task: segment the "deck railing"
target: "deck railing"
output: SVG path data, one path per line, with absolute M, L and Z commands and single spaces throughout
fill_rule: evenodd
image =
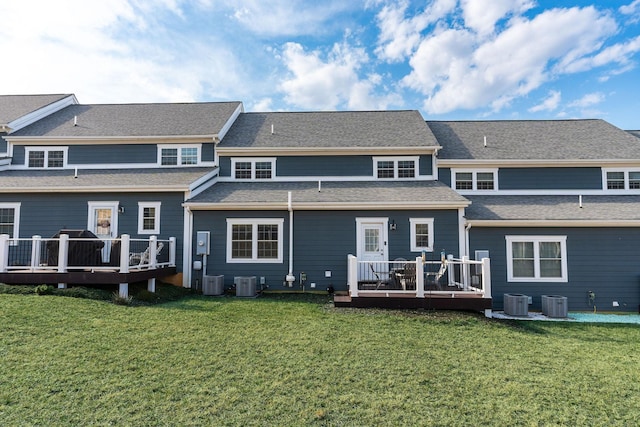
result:
M 174 237 L 163 240 L 151 235 L 148 239 L 134 239 L 125 234 L 118 238 L 105 239 L 89 238 L 71 238 L 66 233 L 57 238 L 43 238 L 37 235 L 27 238 L 13 238 L 3 233 L 0 237 L 0 273 L 13 272 L 30 272 L 43 271 L 66 272 L 75 270 L 94 271 L 110 271 L 124 273 L 146 269 L 153 269 L 176 265 L 176 241 Z
M 487 257 L 480 261 L 470 260 L 467 256 L 457 260 L 450 255 L 445 259 L 440 261 L 423 261 L 422 257 L 418 257 L 414 260 L 374 261 L 361 261 L 352 255 L 348 255 L 348 285 L 350 296 L 357 297 L 360 293 L 375 294 L 389 296 L 396 294 L 415 294 L 415 298 L 423 298 L 427 295 L 449 295 L 453 297 L 473 294 L 487 298 L 491 297 L 490 261 Z

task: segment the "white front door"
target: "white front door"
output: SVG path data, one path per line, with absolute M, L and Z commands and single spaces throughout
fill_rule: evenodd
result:
M 102 239 L 105 243 L 102 253 L 102 259 L 104 263 L 109 261 L 112 239 L 117 238 L 118 228 L 118 208 L 119 202 L 89 202 L 88 217 L 88 224 L 87 229 L 95 234 L 98 238 Z
M 359 268 L 358 276 L 359 280 L 372 277 L 372 269 L 378 272 L 384 272 L 388 267 L 386 263 L 388 260 L 388 218 L 356 218 L 357 226 L 357 256 Z

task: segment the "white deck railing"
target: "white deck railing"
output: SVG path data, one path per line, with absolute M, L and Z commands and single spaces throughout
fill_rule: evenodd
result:
M 416 298 L 423 298 L 427 295 L 448 295 L 452 297 L 468 295 L 477 295 L 487 298 L 491 297 L 490 261 L 487 257 L 479 261 L 471 260 L 467 257 L 456 259 L 449 255 L 446 260 L 438 261 L 423 261 L 421 257 L 408 261 L 403 260 L 387 261 L 359 261 L 354 255 L 348 255 L 348 285 L 350 296 L 355 297 L 362 293 L 382 295 L 391 297 L 395 294 L 409 294 L 414 293 Z
M 160 240 L 155 236 L 151 236 L 147 239 L 131 239 L 129 235 L 124 234 L 119 238 L 104 239 L 92 238 L 70 238 L 68 234 L 61 234 L 56 238 L 43 238 L 37 235 L 28 238 L 12 238 L 6 234 L 0 234 L 0 273 L 64 273 L 75 271 L 126 273 L 176 266 L 176 239 L 172 237 L 166 240 Z M 119 296 L 128 297 L 128 283 L 119 283 Z M 148 278 L 148 290 L 155 293 L 155 277 Z M 58 283 L 59 288 L 67 287 L 67 283 Z
M 43 238 L 37 235 L 27 238 L 13 238 L 3 233 L 0 237 L 0 273 L 11 272 L 44 272 L 48 271 L 65 272 L 76 270 L 93 271 L 111 271 L 123 273 L 145 269 L 152 269 L 170 266 L 175 266 L 176 252 L 176 241 L 174 237 L 164 240 L 160 240 L 155 236 L 151 236 L 147 239 L 131 239 L 129 235 L 123 235 L 119 238 L 104 239 L 90 238 L 71 238 L 66 234 L 62 234 L 57 238 Z

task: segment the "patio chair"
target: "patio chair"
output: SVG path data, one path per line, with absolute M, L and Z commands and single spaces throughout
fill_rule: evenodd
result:
M 129 262 L 130 266 L 140 266 L 140 267 L 148 265 L 150 261 L 150 247 L 148 246 L 143 252 L 135 253 L 131 253 L 129 258 Z M 164 246 L 163 241 L 157 244 L 156 256 L 159 255 Z
M 383 280 L 382 275 L 386 275 L 388 279 L 389 275 L 389 272 L 380 272 L 375 270 L 374 265 L 371 261 L 369 265 L 371 271 L 376 280 L 376 288 L 374 289 L 378 290 L 381 286 L 386 285 L 388 284 L 388 280 Z
M 446 259 L 443 259 L 440 267 L 437 272 L 425 272 L 425 284 L 428 286 L 433 286 L 438 290 L 442 290 L 441 286 L 440 281 L 446 272 L 447 268 L 447 263 Z

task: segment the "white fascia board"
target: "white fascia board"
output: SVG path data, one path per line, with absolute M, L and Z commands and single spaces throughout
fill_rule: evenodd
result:
M 382 203 L 378 202 L 364 203 L 314 202 L 300 202 L 296 203 L 292 203 L 293 210 L 377 210 L 390 210 L 394 211 L 405 210 L 437 210 L 460 209 L 468 206 L 469 202 L 445 203 L 440 203 L 436 202 L 430 203 L 405 203 L 401 205 L 397 203 Z M 263 202 L 247 203 L 209 203 L 186 202 L 182 205 L 193 211 L 200 210 L 288 210 L 287 200 L 282 202 L 262 203 Z
M 79 104 L 75 96 L 76 95 L 70 95 L 57 101 L 32 112 L 18 118 L 8 124 L 12 132 L 17 131 L 35 122 L 60 110 L 70 105 Z
M 204 190 L 202 187 L 208 188 L 212 185 L 217 182 L 218 170 L 217 168 L 210 172 L 194 181 L 189 185 L 189 190 L 192 198 L 195 194 L 194 193 L 198 194 Z
M 49 186 L 35 187 L 22 187 L 0 188 L 0 194 L 31 193 L 40 193 L 45 192 L 57 194 L 58 193 L 72 193 L 95 192 L 124 192 L 128 193 L 137 192 L 161 193 L 166 192 L 185 192 L 189 189 L 182 185 L 180 186 L 146 187 L 140 186 L 99 186 L 67 187 L 61 186 L 53 187 Z
M 455 168 L 498 168 L 502 167 L 507 168 L 514 168 L 518 167 L 522 168 L 535 167 L 604 167 L 608 166 L 623 167 L 631 167 L 640 165 L 640 159 L 586 159 L 564 160 L 546 160 L 542 159 L 532 160 L 513 159 L 497 160 L 485 160 L 471 159 L 467 160 L 461 159 L 438 159 L 437 162 L 438 167 Z
M 268 156 L 292 156 L 301 155 L 305 156 L 312 155 L 324 156 L 335 155 L 382 155 L 387 156 L 410 155 L 418 156 L 423 155 L 434 154 L 437 147 L 432 146 L 426 147 L 263 147 L 257 148 L 227 147 L 218 146 L 217 151 L 220 156 L 253 156 L 257 157 Z
M 94 145 L 99 144 L 104 145 L 127 144 L 160 144 L 183 143 L 209 143 L 214 141 L 215 135 L 161 135 L 159 136 L 95 136 L 91 137 L 85 136 L 80 137 L 62 136 L 5 136 L 4 138 L 10 143 L 16 145 L 73 145 L 90 144 Z
M 99 170 L 111 170 L 134 169 L 176 169 L 205 168 L 209 167 L 218 169 L 216 165 L 212 162 L 202 162 L 197 165 L 190 166 L 176 165 L 167 165 L 159 166 L 158 163 L 124 163 L 102 164 L 68 164 L 62 168 L 56 168 L 59 170 Z M 13 165 L 12 170 L 34 170 L 34 168 L 30 168 L 25 165 Z
M 640 227 L 640 220 L 467 220 L 466 224 L 475 227 L 497 228 L 498 227 L 549 227 L 572 228 L 617 227 Z
M 240 102 L 238 106 L 223 126 L 213 140 L 217 143 L 223 140 L 229 130 L 240 114 L 244 112 L 243 102 Z
M 458 194 L 465 196 L 581 196 L 603 196 L 607 195 L 611 196 L 615 195 L 619 196 L 626 195 L 640 195 L 640 189 L 636 190 L 605 190 L 601 189 L 579 190 L 567 190 L 561 189 L 563 190 L 456 190 Z

